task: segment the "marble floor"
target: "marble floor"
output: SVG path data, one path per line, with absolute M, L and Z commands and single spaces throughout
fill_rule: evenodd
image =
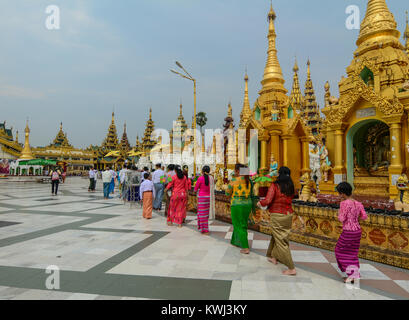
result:
M 252 251 L 250 255 L 241 255 L 238 249 L 229 244 L 233 227 L 225 223 L 214 220 L 210 226 L 212 236 L 202 236 L 196 229 L 196 215 L 189 213 L 186 226 L 181 229 L 167 226 L 163 212 L 154 213 L 152 220 L 143 220 L 141 207 L 125 205 L 116 197 L 109 200 L 103 200 L 100 180 L 95 193 L 87 193 L 88 179 L 68 178 L 65 184 L 61 185 L 58 197 L 52 197 L 49 184 L 17 183 L 7 180 L 0 180 L 0 299 L 33 300 L 169 299 L 184 300 L 208 299 L 215 300 L 270 300 L 274 299 L 309 300 L 340 299 L 344 300 L 363 299 L 409 299 L 409 272 L 402 270 L 362 260 L 362 279 L 359 287 L 347 287 L 341 280 L 332 252 L 291 243 L 292 254 L 298 270 L 298 277 L 286 277 L 281 275 L 284 265 L 275 266 L 266 261 L 265 254 L 268 244 L 268 236 L 254 232 L 248 232 Z M 48 290 L 47 284 L 51 275 L 49 267 L 58 268 L 59 288 Z

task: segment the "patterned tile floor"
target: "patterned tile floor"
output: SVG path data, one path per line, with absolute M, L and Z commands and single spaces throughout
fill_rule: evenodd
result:
M 21 300 L 42 299 L 46 300 L 61 299 L 89 300 L 100 299 L 214 299 L 218 300 L 239 299 L 346 299 L 409 299 L 409 272 L 362 260 L 362 278 L 359 289 L 348 288 L 340 280 L 333 253 L 327 251 L 292 243 L 291 247 L 294 260 L 298 269 L 298 277 L 285 277 L 281 275 L 282 265 L 274 266 L 267 262 L 265 254 L 269 241 L 268 236 L 255 232 L 248 232 L 252 251 L 248 256 L 241 255 L 238 249 L 228 244 L 232 234 L 232 226 L 218 221 L 210 222 L 211 236 L 202 236 L 196 229 L 196 216 L 189 213 L 187 225 L 182 229 L 167 226 L 162 213 L 155 213 L 152 220 L 142 220 L 140 206 L 123 205 L 119 199 L 103 200 L 100 182 L 95 194 L 87 193 L 87 179 L 71 178 L 61 188 L 59 197 L 50 197 L 50 185 L 14 183 L 6 180 L 0 182 L 0 299 L 14 299 Z M 49 276 L 44 269 L 55 264 L 60 270 L 60 290 L 47 290 L 45 284 Z

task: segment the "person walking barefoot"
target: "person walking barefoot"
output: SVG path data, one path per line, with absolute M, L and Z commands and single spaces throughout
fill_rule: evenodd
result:
M 360 265 L 358 256 L 362 234 L 362 230 L 359 221 L 362 220 L 366 220 L 368 217 L 362 204 L 352 198 L 352 186 L 346 182 L 341 182 L 336 188 L 340 196 L 345 200 L 341 202 L 338 219 L 343 223 L 343 229 L 335 248 L 335 254 L 338 266 L 341 271 L 348 276 L 343 278 L 345 283 L 354 283 L 354 280 L 360 278 L 360 272 L 359 274 Z
M 297 274 L 292 258 L 289 246 L 289 236 L 291 231 L 293 214 L 292 201 L 295 195 L 295 190 L 293 182 L 291 178 L 291 173 L 290 169 L 286 167 L 282 167 L 279 171 L 279 175 L 275 183 L 273 183 L 270 187 L 266 198 L 258 203 L 258 207 L 265 207 L 267 206 L 270 213 L 272 232 L 272 236 L 267 253 L 268 261 L 275 265 L 276 265 L 280 262 L 287 266 L 288 270 L 283 271 L 283 275 L 294 276 Z

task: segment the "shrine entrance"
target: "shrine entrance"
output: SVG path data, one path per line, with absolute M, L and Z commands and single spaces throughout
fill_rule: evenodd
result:
M 389 193 L 389 167 L 391 163 L 390 133 L 389 126 L 384 122 L 377 120 L 365 120 L 354 125 L 348 132 L 346 141 L 347 161 L 347 174 L 348 182 L 354 186 L 355 190 L 355 194 L 368 195 L 386 197 Z

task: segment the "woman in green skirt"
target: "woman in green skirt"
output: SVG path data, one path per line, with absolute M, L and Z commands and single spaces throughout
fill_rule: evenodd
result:
M 244 254 L 249 254 L 250 250 L 248 240 L 248 234 L 247 230 L 248 226 L 248 219 L 253 207 L 252 192 L 252 185 L 248 173 L 248 167 L 237 163 L 235 169 L 235 173 L 227 189 L 226 194 L 232 197 L 231 200 L 231 216 L 234 229 L 231 241 L 231 244 L 242 248 L 241 253 Z

